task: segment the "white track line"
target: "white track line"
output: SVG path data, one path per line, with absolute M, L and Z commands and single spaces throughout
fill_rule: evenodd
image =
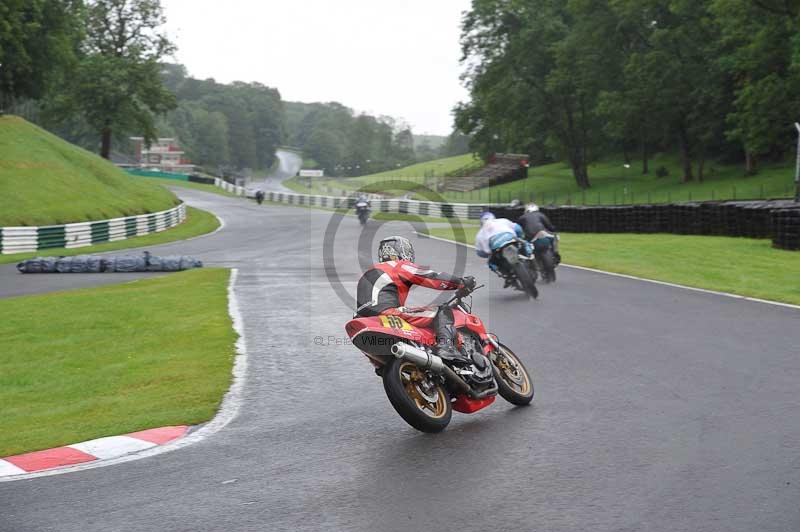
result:
M 233 380 L 230 388 L 223 398 L 220 409 L 212 420 L 186 436 L 168 444 L 155 446 L 135 454 L 126 455 L 118 458 L 93 462 L 57 469 L 12 476 L 0 477 L 0 482 L 5 482 L 60 474 L 108 466 L 132 461 L 176 450 L 201 441 L 221 430 L 236 417 L 242 403 L 242 393 L 246 377 L 247 363 L 247 353 L 243 322 L 235 291 L 235 285 L 239 270 L 235 268 L 231 270 L 228 288 L 228 310 L 232 320 L 234 330 L 239 334 L 235 345 L 237 354 L 235 358 L 232 372 Z
M 724 292 L 705 289 L 661 281 L 624 274 L 617 273 L 591 268 L 566 264 L 562 263 L 560 266 L 606 275 L 672 287 L 692 291 L 738 299 L 800 310 L 800 306 L 791 304 L 750 297 Z M 417 232 L 416 235 L 424 237 L 474 249 L 476 248 L 472 245 L 444 238 Z

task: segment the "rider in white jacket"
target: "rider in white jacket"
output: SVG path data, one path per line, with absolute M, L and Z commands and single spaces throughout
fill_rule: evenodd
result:
M 481 215 L 481 228 L 477 234 L 475 244 L 477 254 L 481 257 L 489 259 L 494 251 L 501 248 L 510 241 L 516 238 L 524 239 L 524 235 L 521 227 L 517 224 L 507 219 L 503 218 L 497 219 L 492 212 L 486 212 Z M 529 252 L 527 244 L 524 251 Z M 490 267 L 492 267 L 491 260 L 490 261 Z

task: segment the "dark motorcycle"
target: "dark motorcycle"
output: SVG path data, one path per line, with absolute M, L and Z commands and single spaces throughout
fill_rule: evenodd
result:
M 536 266 L 541 273 L 542 278 L 545 283 L 552 283 L 556 281 L 556 274 L 555 269 L 560 262 L 560 257 L 557 252 L 555 246 L 557 238 L 555 235 L 546 231 L 540 231 L 531 241 L 534 251 Z
M 445 360 L 434 354 L 435 334 L 432 329 L 415 327 L 398 316 L 357 317 L 346 324 L 346 331 L 353 344 L 365 354 L 383 380 L 385 393 L 398 414 L 411 426 L 423 432 L 441 432 L 449 424 L 453 410 L 469 414 L 489 406 L 498 394 L 508 402 L 521 406 L 529 404 L 534 396 L 533 380 L 519 357 L 493 334 L 487 332 L 481 319 L 472 313 L 471 300 L 465 301 L 470 291 L 460 291 L 446 304 L 452 308 L 457 332 L 457 347 L 463 359 Z
M 255 194 L 255 198 L 258 204 L 261 205 L 265 199 L 265 195 L 264 191 L 260 190 L 257 190 Z
M 493 270 L 506 282 L 504 287 L 511 287 L 524 292 L 531 298 L 537 298 L 539 293 L 535 283 L 537 278 L 536 267 L 533 258 L 525 255 L 522 250 L 525 243 L 518 239 L 513 239 L 493 252 L 492 263 L 497 267 Z
M 355 203 L 355 210 L 361 225 L 363 226 L 366 225 L 368 219 L 371 211 L 369 203 L 362 200 L 360 200 Z

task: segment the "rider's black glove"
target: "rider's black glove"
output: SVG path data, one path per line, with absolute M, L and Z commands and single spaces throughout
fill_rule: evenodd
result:
M 470 276 L 466 276 L 461 279 L 462 289 L 468 291 L 470 291 L 474 289 L 476 285 L 476 281 L 474 277 Z

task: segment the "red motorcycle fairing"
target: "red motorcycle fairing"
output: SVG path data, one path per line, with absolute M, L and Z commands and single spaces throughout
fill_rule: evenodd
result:
M 421 328 L 411 325 L 399 316 L 376 316 L 356 318 L 351 320 L 344 326 L 349 337 L 358 348 L 365 352 L 382 356 L 389 355 L 388 350 L 391 346 L 390 338 L 397 338 L 409 340 L 423 345 L 432 346 L 436 344 L 435 333 L 430 328 Z M 494 348 L 490 342 L 484 326 L 480 318 L 472 314 L 468 314 L 458 309 L 453 310 L 455 328 L 459 330 L 465 328 L 477 334 L 485 346 L 483 351 L 488 354 Z M 388 344 L 384 349 L 379 341 L 367 341 L 370 336 L 378 340 L 385 337 Z
M 436 344 L 435 334 L 431 329 L 415 327 L 398 316 L 376 316 L 370 317 L 354 318 L 345 325 L 345 329 L 353 344 L 368 356 L 377 366 L 385 363 L 381 358 L 394 356 L 390 352 L 391 345 L 399 339 L 409 340 L 419 344 L 431 346 Z M 484 344 L 484 352 L 487 354 L 493 350 L 493 346 L 488 340 L 488 336 L 482 322 L 477 316 L 466 313 L 458 309 L 453 310 L 455 325 L 457 330 L 467 329 L 477 334 Z M 466 395 L 456 395 L 452 404 L 453 409 L 462 413 L 473 413 L 493 403 L 495 399 L 495 395 L 479 399 L 473 399 Z M 458 335 L 459 347 L 461 344 L 461 331 Z
M 465 395 L 458 395 L 452 405 L 453 409 L 459 412 L 468 414 L 473 413 L 492 404 L 497 396 L 493 395 L 480 399 L 473 399 Z

